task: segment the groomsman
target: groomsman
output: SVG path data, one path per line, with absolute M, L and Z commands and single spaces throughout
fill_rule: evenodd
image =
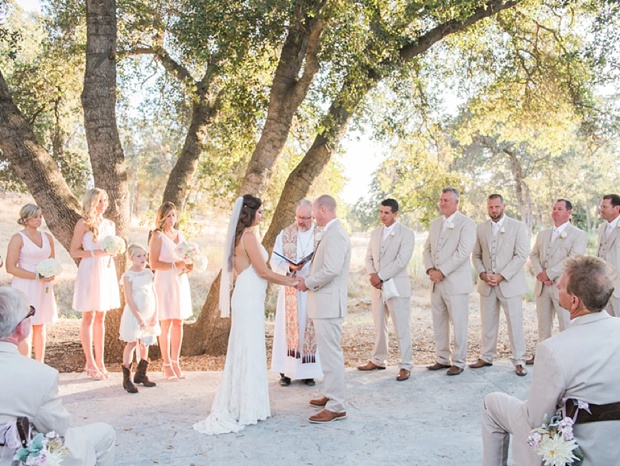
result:
M 534 294 L 536 298 L 536 307 L 538 326 L 538 344 L 552 336 L 553 318 L 557 314 L 560 331 L 564 331 L 570 323 L 570 313 L 559 305 L 557 283 L 562 273 L 565 261 L 568 257 L 585 254 L 587 243 L 587 234 L 569 223 L 573 208 L 571 202 L 565 199 L 558 199 L 554 204 L 552 214 L 554 226 L 541 231 L 537 236 L 536 242 L 530 254 L 531 267 L 536 279 L 534 286 Z M 528 365 L 534 363 L 534 357 L 525 361 Z
M 609 313 L 613 316 L 620 317 L 620 195 L 616 194 L 608 194 L 603 197 L 600 207 L 601 216 L 606 221 L 599 228 L 597 256 L 605 260 L 616 273 L 615 290 L 606 308 Z
M 410 312 L 411 283 L 407 270 L 407 266 L 413 253 L 415 241 L 414 231 L 397 222 L 399 207 L 397 200 L 387 199 L 381 202 L 380 219 L 383 225 L 372 232 L 366 255 L 366 268 L 369 276 L 375 335 L 375 344 L 372 358 L 367 364 L 356 367 L 362 371 L 381 370 L 386 368 L 386 360 L 388 355 L 387 328 L 387 320 L 390 315 L 396 333 L 401 357 L 399 374 L 395 380 L 404 381 L 409 378 L 413 366 L 412 357 L 412 345 L 410 329 Z M 384 283 L 390 280 L 399 295 L 386 300 L 382 291 Z
M 504 310 L 507 323 L 512 355 L 511 359 L 515 367 L 515 373 L 519 376 L 526 376 L 525 361 L 525 341 L 522 308 L 522 295 L 527 290 L 524 267 L 529 251 L 529 240 L 525 224 L 504 215 L 505 205 L 503 197 L 498 194 L 493 194 L 488 197 L 487 208 L 490 220 L 478 225 L 476 231 L 476 242 L 472 256 L 472 261 L 478 275 L 477 289 L 480 294 L 480 300 L 482 327 L 482 352 L 477 362 L 469 365 L 474 369 L 492 365 L 497 349 L 500 305 Z
M 431 222 L 429 234 L 423 252 L 425 269 L 432 283 L 431 303 L 437 362 L 426 368 L 433 371 L 447 368 L 447 375 L 457 375 L 463 372 L 467 354 L 468 310 L 468 296 L 474 288 L 469 260 L 475 241 L 475 223 L 457 210 L 461 195 L 457 189 L 449 187 L 442 190 L 439 206 L 442 215 Z M 452 353 L 450 349 L 450 321 L 453 325 L 455 345 Z
M 324 397 L 310 400 L 310 405 L 325 408 L 317 414 L 310 417 L 309 421 L 313 423 L 327 423 L 346 418 L 345 403 L 345 378 L 344 357 L 341 345 L 342 324 L 347 310 L 347 298 L 348 274 L 351 255 L 351 244 L 348 236 L 336 214 L 336 201 L 330 195 L 322 195 L 314 201 L 313 208 L 316 225 L 324 227 L 322 238 L 317 245 L 310 267 L 309 275 L 305 278 L 300 278 L 297 287 L 300 291 L 308 291 L 308 315 L 313 320 L 316 331 L 317 343 L 324 375 Z

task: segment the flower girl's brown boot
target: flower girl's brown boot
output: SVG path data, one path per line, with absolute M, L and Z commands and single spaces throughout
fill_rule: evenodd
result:
M 142 384 L 146 387 L 155 387 L 157 383 L 150 381 L 146 373 L 148 366 L 148 361 L 144 359 L 141 359 L 137 366 L 136 372 L 135 372 L 133 381 L 137 384 Z
M 138 389 L 137 388 L 131 380 L 131 373 L 130 368 L 128 368 L 123 365 L 121 365 L 123 373 L 123 387 L 127 392 L 132 393 L 138 393 Z

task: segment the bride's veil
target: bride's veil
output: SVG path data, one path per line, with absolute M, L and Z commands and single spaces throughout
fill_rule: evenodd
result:
M 230 297 L 233 283 L 234 267 L 234 259 L 235 237 L 236 230 L 243 204 L 243 197 L 238 197 L 235 202 L 229 223 L 224 248 L 221 276 L 219 302 L 219 306 L 221 313 L 221 317 L 230 317 Z

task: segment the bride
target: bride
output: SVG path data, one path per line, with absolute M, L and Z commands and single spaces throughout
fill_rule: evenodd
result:
M 240 431 L 245 426 L 270 417 L 265 340 L 264 306 L 268 281 L 283 285 L 295 286 L 298 282 L 294 278 L 281 275 L 270 270 L 266 264 L 268 256 L 252 227 L 258 225 L 263 215 L 260 199 L 247 194 L 236 200 L 229 225 L 225 248 L 220 289 L 220 308 L 222 317 L 229 317 L 232 306 L 232 322 L 223 377 L 213 402 L 209 416 L 192 427 L 199 432 L 213 435 Z M 230 291 L 235 275 L 236 279 L 231 299 Z

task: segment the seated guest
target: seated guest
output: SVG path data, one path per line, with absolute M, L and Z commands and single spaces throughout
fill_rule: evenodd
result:
M 568 259 L 558 285 L 560 305 L 570 313 L 570 326 L 564 331 L 538 344 L 531 388 L 527 401 L 521 401 L 504 393 L 491 393 L 485 397 L 482 416 L 483 464 L 487 466 L 506 465 L 510 433 L 514 438 L 512 448 L 514 465 L 539 465 L 542 461 L 535 448 L 528 446 L 527 438 L 531 430 L 546 422 L 566 400 L 579 400 L 588 403 L 591 414 L 582 409 L 578 410 L 574 430 L 575 440 L 584 452 L 584 465 L 606 465 L 617 464 L 620 457 L 620 444 L 617 439 L 620 426 L 620 319 L 614 319 L 604 309 L 614 289 L 613 272 L 603 260 L 589 256 L 577 256 Z M 568 414 L 575 403 L 566 401 Z
M 28 306 L 25 295 L 20 291 L 3 285 L 0 289 L 0 432 L 0 466 L 10 465 L 16 448 L 9 448 L 14 442 L 15 438 L 8 438 L 16 429 L 6 429 L 20 417 L 27 417 L 37 432 L 46 433 L 53 431 L 65 437 L 65 444 L 70 453 L 62 462 L 63 466 L 106 465 L 114 465 L 115 432 L 112 427 L 102 422 L 69 429 L 70 415 L 64 407 L 58 393 L 58 371 L 44 364 L 21 355 L 18 351 L 18 344 L 28 337 L 31 325 L 30 320 L 37 310 Z

